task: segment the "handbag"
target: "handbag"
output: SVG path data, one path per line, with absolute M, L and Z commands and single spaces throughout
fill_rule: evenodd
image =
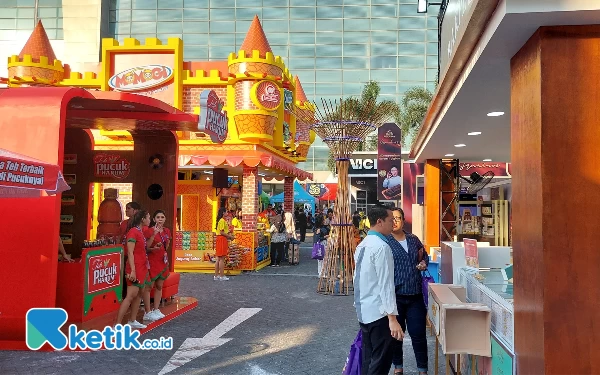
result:
M 429 283 L 434 283 L 435 281 L 427 269 L 421 273 L 422 279 L 422 291 L 424 303 L 426 307 L 427 309 L 428 307 L 428 292 L 429 288 L 428 287 Z M 425 253 L 424 249 L 422 247 L 418 252 L 418 263 L 419 263 L 424 259 Z
M 325 249 L 322 243 L 320 242 L 315 242 L 313 246 L 312 253 L 311 259 L 323 260 L 324 257 Z
M 345 375 L 361 375 L 362 357 L 362 330 L 359 329 L 358 333 L 355 339 L 350 348 L 350 351 L 345 364 L 342 374 Z

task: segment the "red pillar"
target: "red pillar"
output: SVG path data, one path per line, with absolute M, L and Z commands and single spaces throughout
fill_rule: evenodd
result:
M 284 186 L 284 211 L 287 212 L 293 212 L 294 210 L 294 177 L 285 177 Z
M 243 169 L 242 194 L 242 230 L 245 232 L 256 232 L 257 224 L 257 216 L 259 212 L 258 181 L 259 183 L 258 168 L 256 167 L 249 167 L 244 165 Z

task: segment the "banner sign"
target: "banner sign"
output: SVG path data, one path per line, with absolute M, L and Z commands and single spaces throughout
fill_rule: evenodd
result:
M 113 154 L 98 154 L 93 158 L 94 170 L 94 177 L 114 178 L 119 179 L 123 179 L 129 176 L 131 170 L 130 166 L 130 162 L 123 158 L 122 156 Z
M 397 200 L 401 198 L 402 184 L 401 134 L 401 129 L 394 123 L 384 123 L 378 130 L 378 149 L 377 172 L 378 184 L 377 182 L 378 200 Z
M 377 176 L 377 169 L 378 165 L 377 154 L 373 153 L 372 154 L 360 155 L 355 155 L 357 154 L 351 156 L 348 174 L 349 176 L 356 175 L 361 175 L 363 176 L 368 175 Z
M 19 188 L 54 191 L 57 190 L 57 184 L 60 177 L 60 167 L 37 162 L 27 161 L 0 156 L 0 186 L 14 188 Z
M 123 277 L 122 263 L 123 249 L 121 246 L 116 246 L 97 249 L 91 249 L 86 252 L 84 281 L 85 279 L 84 301 L 84 315 L 87 315 L 93 299 L 97 295 L 104 294 L 114 290 L 116 297 L 120 299 L 122 295 L 122 288 L 121 281 Z
M 469 177 L 473 172 L 477 172 L 481 175 L 489 171 L 493 172 L 495 177 L 511 177 L 510 170 L 510 163 L 502 163 L 484 162 L 479 163 L 459 163 L 459 172 L 461 176 L 465 177 Z
M 126 92 L 132 92 L 146 90 L 163 84 L 171 79 L 173 75 L 173 69 L 167 66 L 161 65 L 145 65 L 147 66 L 134 67 L 118 73 L 109 78 L 108 85 L 115 90 Z
M 227 112 L 223 110 L 224 103 L 218 96 L 214 90 L 203 90 L 200 95 L 200 115 L 198 127 L 198 130 L 207 134 L 210 136 L 212 142 L 217 143 L 222 143 L 227 139 L 228 129 L 228 121 Z

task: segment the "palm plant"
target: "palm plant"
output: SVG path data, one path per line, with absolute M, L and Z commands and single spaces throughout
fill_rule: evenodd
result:
M 406 91 L 402 100 L 399 112 L 397 113 L 396 122 L 401 127 L 402 133 L 402 141 L 405 145 L 407 139 L 414 140 L 423 120 L 425 117 L 430 103 L 433 97 L 433 93 L 424 87 L 416 86 L 418 87 L 413 87 Z

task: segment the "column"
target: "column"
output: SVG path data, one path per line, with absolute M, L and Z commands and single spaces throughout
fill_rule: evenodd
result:
M 428 252 L 431 253 L 430 248 L 440 246 L 440 165 L 440 161 L 436 159 L 432 159 L 425 162 L 424 183 L 424 244 Z
M 284 203 L 283 207 L 285 212 L 292 212 L 293 214 L 294 208 L 294 177 L 285 177 L 284 184 Z
M 600 93 L 600 26 L 541 27 L 511 60 L 511 121 L 512 203 L 514 271 L 515 348 L 517 357 L 517 373 L 522 374 L 592 374 L 600 372 L 600 356 L 594 354 L 600 350 L 600 341 L 594 339 L 600 332 L 600 327 L 596 322 L 598 317 L 600 252 L 598 248 L 598 230 L 600 222 L 600 175 L 598 145 L 600 141 L 599 113 Z
M 260 177 L 258 175 L 258 167 L 249 167 L 244 165 L 243 169 L 242 194 L 242 230 L 245 232 L 256 232 L 257 224 L 257 216 L 259 212 L 258 181 Z

